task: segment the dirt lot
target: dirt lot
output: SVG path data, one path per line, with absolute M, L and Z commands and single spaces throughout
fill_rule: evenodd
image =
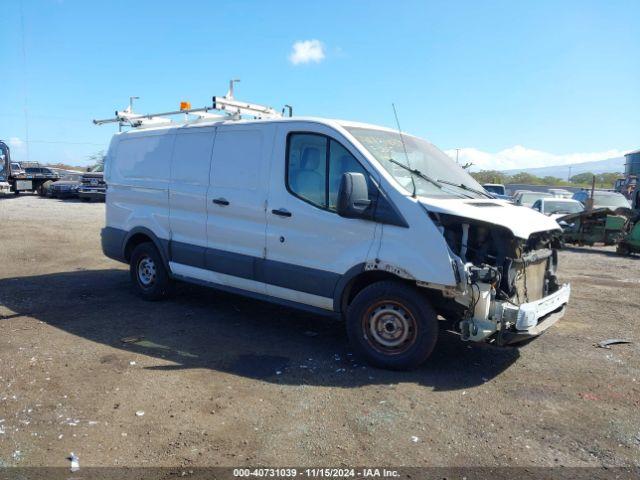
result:
M 561 252 L 560 278 L 573 284 L 572 304 L 565 318 L 545 335 L 518 349 L 462 343 L 455 335 L 443 333 L 431 361 L 416 372 L 397 373 L 366 368 L 350 355 L 341 323 L 199 287 L 182 285 L 175 299 L 161 303 L 144 303 L 131 293 L 126 266 L 106 259 L 100 252 L 99 233 L 104 217 L 104 205 L 21 196 L 0 199 L 0 465 L 39 466 L 68 466 L 67 456 L 73 450 L 84 466 L 308 465 L 313 466 L 370 465 L 410 466 L 509 465 L 640 465 L 640 259 L 618 258 L 610 248 L 576 249 Z M 623 337 L 635 343 L 604 349 L 594 347 L 599 340 Z

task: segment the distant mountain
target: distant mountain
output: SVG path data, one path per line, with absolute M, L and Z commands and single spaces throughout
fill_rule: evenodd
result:
M 602 173 L 607 173 L 624 172 L 624 165 L 625 161 L 624 157 L 617 157 L 608 159 L 564 165 L 559 165 L 544 167 L 516 169 L 505 170 L 502 172 L 511 175 L 524 172 L 541 177 L 550 176 L 565 179 L 568 177 L 570 168 L 571 176 L 581 173 L 589 172 L 597 174 Z

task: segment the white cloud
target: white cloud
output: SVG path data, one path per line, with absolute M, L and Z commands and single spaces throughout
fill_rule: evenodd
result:
M 310 40 L 298 41 L 293 44 L 291 53 L 289 57 L 290 62 L 294 65 L 304 64 L 313 62 L 318 63 L 325 59 L 325 52 L 324 45 L 318 40 Z
M 527 148 L 521 145 L 517 145 L 494 153 L 487 152 L 473 148 L 461 148 L 458 155 L 460 164 L 464 164 L 469 162 L 473 163 L 472 170 L 502 170 L 543 167 L 557 165 L 565 165 L 614 158 L 623 156 L 625 151 L 614 149 L 598 152 L 556 154 Z M 456 159 L 456 149 L 450 149 L 445 152 L 452 158 Z
M 8 143 L 11 148 L 17 148 L 15 149 L 22 148 L 24 145 L 24 141 L 21 139 L 17 137 L 13 137 L 9 138 Z

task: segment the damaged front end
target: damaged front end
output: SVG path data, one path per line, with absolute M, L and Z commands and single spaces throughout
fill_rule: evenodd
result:
M 453 298 L 457 312 L 456 317 L 462 319 L 456 326 L 465 341 L 488 341 L 503 345 L 517 343 L 539 335 L 562 316 L 570 295 L 570 285 L 559 285 L 556 274 L 557 262 L 557 250 L 560 240 L 561 230 L 552 230 L 533 233 L 526 240 L 517 237 L 506 227 L 448 214 L 431 212 L 430 216 L 445 238 L 451 251 L 458 282 L 456 292 Z

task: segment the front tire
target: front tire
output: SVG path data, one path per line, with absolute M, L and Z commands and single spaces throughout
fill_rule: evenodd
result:
M 437 316 L 426 297 L 415 288 L 395 281 L 385 281 L 370 285 L 359 292 L 349 307 L 347 313 L 347 333 L 354 350 L 371 364 L 377 367 L 395 370 L 413 369 L 422 364 L 430 356 L 437 342 L 438 330 Z
M 53 183 L 52 181 L 46 181 L 37 188 L 37 194 L 41 197 L 45 197 L 50 190 L 49 190 L 51 186 Z
M 154 301 L 166 298 L 172 292 L 173 282 L 169 275 L 162 258 L 156 248 L 152 243 L 143 243 L 135 247 L 131 255 L 130 266 L 130 274 L 135 292 L 145 300 Z

